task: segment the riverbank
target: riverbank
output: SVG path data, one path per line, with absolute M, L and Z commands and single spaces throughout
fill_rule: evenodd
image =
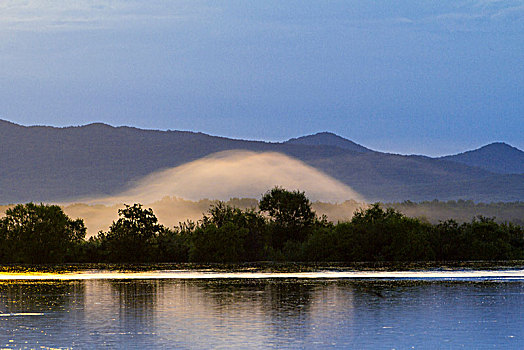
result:
M 378 272 L 391 271 L 472 270 L 491 270 L 524 269 L 524 260 L 504 260 L 502 261 L 457 261 L 435 262 L 365 262 L 343 263 L 313 263 L 291 262 L 263 262 L 232 264 L 226 264 L 210 263 L 206 264 L 188 263 L 111 264 L 105 263 L 53 264 L 8 264 L 0 265 L 0 274 L 11 273 L 52 273 L 56 274 L 75 273 L 83 271 L 91 272 L 96 271 L 120 272 L 124 273 L 166 271 L 203 271 L 221 273 L 302 273 L 325 272 L 368 272 L 373 271 Z

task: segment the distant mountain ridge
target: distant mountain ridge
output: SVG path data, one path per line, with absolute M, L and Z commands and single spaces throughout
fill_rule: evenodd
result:
M 476 166 L 470 166 L 456 161 L 419 156 L 407 156 L 375 152 L 330 133 L 322 133 L 302 138 L 298 141 L 278 143 L 238 140 L 185 131 L 168 131 L 146 130 L 130 127 L 115 127 L 100 123 L 94 123 L 83 126 L 59 128 L 44 126 L 23 126 L 0 120 L 0 203 L 11 203 L 33 201 L 56 201 L 89 196 L 113 194 L 126 188 L 139 179 L 153 172 L 187 163 L 217 152 L 237 149 L 259 152 L 279 152 L 303 161 L 351 187 L 370 201 L 434 200 L 471 199 L 477 201 L 524 201 L 524 175 L 499 174 Z
M 359 152 L 371 152 L 373 151 L 361 145 L 330 132 L 320 132 L 313 135 L 309 135 L 291 139 L 284 142 L 290 144 L 296 144 L 316 146 L 322 145 L 323 146 L 332 146 L 341 148 L 352 151 Z
M 510 174 L 524 174 L 524 152 L 515 147 L 514 147 L 502 142 L 496 142 L 484 146 L 478 149 L 448 156 L 441 157 L 440 159 L 457 162 L 471 166 L 479 167 L 495 173 Z

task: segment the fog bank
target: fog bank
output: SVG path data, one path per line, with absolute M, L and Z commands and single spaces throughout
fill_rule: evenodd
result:
M 362 197 L 348 186 L 316 169 L 300 161 L 285 155 L 277 153 L 259 153 L 244 151 L 225 151 L 173 168 L 153 173 L 131 185 L 127 191 L 111 196 L 80 200 L 85 203 L 110 205 L 122 203 L 152 203 L 166 197 L 176 197 L 196 201 L 203 199 L 210 199 L 227 200 L 234 197 L 245 198 L 259 198 L 267 191 L 275 186 L 281 186 L 286 189 L 293 190 L 297 189 L 305 192 L 308 198 L 313 201 L 334 202 L 341 202 L 352 199 L 358 201 L 365 201 Z
M 64 210 L 69 216 L 84 219 L 90 236 L 109 228 L 111 222 L 118 219 L 118 209 L 123 208 L 123 204 L 141 203 L 146 207 L 150 207 L 163 225 L 171 227 L 188 220 L 198 221 L 217 200 L 222 200 L 233 206 L 244 209 L 257 207 L 258 201 L 265 192 L 276 186 L 280 186 L 286 189 L 304 191 L 309 199 L 314 202 L 313 208 L 317 210 L 319 215 L 326 214 L 331 221 L 347 220 L 365 199 L 349 187 L 314 168 L 300 161 L 279 153 L 259 153 L 244 151 L 225 151 L 173 168 L 153 173 L 131 185 L 127 191 L 111 196 L 79 199 L 77 204 L 63 204 Z M 334 204 L 328 206 L 319 202 Z
M 216 201 L 207 199 L 196 201 L 191 201 L 180 198 L 172 197 L 166 197 L 161 200 L 151 203 L 143 203 L 146 208 L 152 208 L 160 223 L 168 227 L 172 227 L 188 220 L 196 221 L 201 219 L 203 214 L 207 212 Z M 100 230 L 105 231 L 108 229 L 112 222 L 118 219 L 118 209 L 123 208 L 123 205 L 108 205 L 77 203 L 63 206 L 64 212 L 69 216 L 73 218 L 82 218 L 87 226 L 88 232 L 88 236 L 96 235 Z M 351 200 L 341 203 L 334 204 L 332 203 L 316 202 L 312 203 L 312 208 L 319 216 L 326 215 L 328 219 L 333 222 L 344 221 L 351 219 L 355 210 L 363 207 L 367 207 L 367 203 L 361 203 Z M 252 208 L 257 208 L 258 204 L 258 200 L 251 198 L 234 198 L 225 202 L 231 206 L 243 209 Z
M 286 189 L 304 191 L 306 195 L 313 202 L 313 207 L 319 215 L 326 214 L 331 221 L 349 220 L 354 210 L 366 201 L 348 186 L 336 180 L 316 169 L 298 160 L 279 153 L 259 153 L 244 151 L 225 151 L 176 167 L 153 173 L 129 185 L 129 189 L 116 195 L 87 198 L 81 198 L 61 205 L 68 216 L 83 219 L 88 229 L 88 236 L 96 235 L 100 230 L 106 231 L 114 220 L 118 220 L 118 209 L 124 208 L 124 204 L 142 203 L 147 208 L 152 208 L 160 223 L 166 226 L 172 227 L 188 220 L 197 221 L 218 200 L 226 201 L 229 205 L 244 209 L 257 207 L 258 201 L 265 192 L 276 186 L 280 186 Z

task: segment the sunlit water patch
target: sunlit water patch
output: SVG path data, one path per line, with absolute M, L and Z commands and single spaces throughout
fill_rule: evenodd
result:
M 443 280 L 524 280 L 524 269 L 478 270 L 458 270 L 395 271 L 327 271 L 305 272 L 226 272 L 211 270 L 162 270 L 142 272 L 121 272 L 98 270 L 91 270 L 68 273 L 26 273 L 8 272 L 0 273 L 0 280 L 62 280 L 121 279 L 216 279 L 316 279 L 378 279 Z

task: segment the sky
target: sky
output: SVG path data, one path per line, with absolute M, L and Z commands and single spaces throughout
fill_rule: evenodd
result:
M 70 126 L 98 122 L 152 129 L 198 131 L 226 137 L 272 141 L 278 141 L 322 131 L 330 131 L 373 149 L 405 154 L 445 155 L 476 148 L 494 141 L 502 141 L 524 150 L 524 0 L 454 0 L 450 1 L 392 0 L 361 1 L 311 0 L 200 1 L 196 0 L 1 0 L 0 5 L 0 118 L 24 125 Z

